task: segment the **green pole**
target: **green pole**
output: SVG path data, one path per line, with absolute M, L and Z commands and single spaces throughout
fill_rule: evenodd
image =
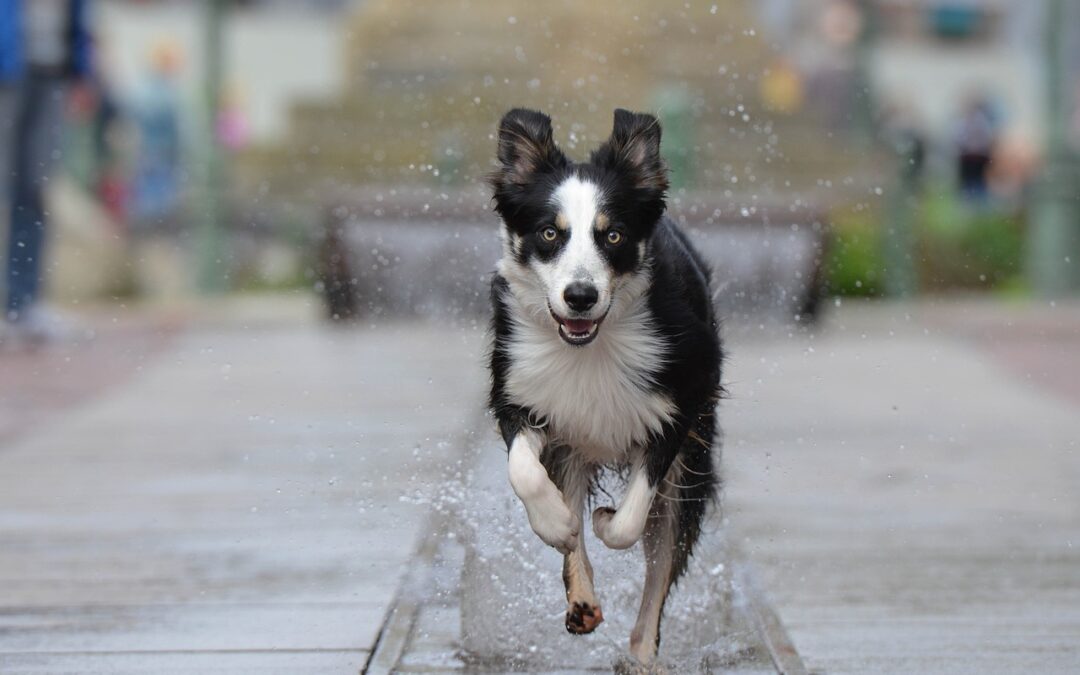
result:
M 669 168 L 670 182 L 673 190 L 692 187 L 694 182 L 692 161 L 693 151 L 693 120 L 689 98 L 684 89 L 672 86 L 668 86 L 659 90 L 654 97 L 654 106 L 658 111 L 663 127 L 663 154 Z
M 883 277 L 884 290 L 887 296 L 901 298 L 914 296 L 918 290 L 918 277 L 915 258 L 916 244 L 913 224 L 919 196 L 917 167 L 913 166 L 916 150 L 914 138 L 898 134 L 893 143 L 898 170 L 894 186 L 885 199 L 884 230 L 882 240 L 885 265 Z
M 912 165 L 916 153 L 915 139 L 893 128 L 891 136 L 884 136 L 879 128 L 875 98 L 872 83 L 872 64 L 875 47 L 881 31 L 881 21 L 874 0 L 861 0 L 859 4 L 862 18 L 862 28 L 854 48 L 854 78 L 853 125 L 858 143 L 869 150 L 881 150 L 881 156 L 895 161 L 895 179 L 885 198 L 881 242 L 885 264 L 883 272 L 883 290 L 887 296 L 897 298 L 911 297 L 917 293 L 919 284 L 915 258 L 916 246 L 914 223 L 919 195 L 917 168 Z
M 220 109 L 221 84 L 223 68 L 223 44 L 222 27 L 225 14 L 225 0 L 204 0 L 204 24 L 205 58 L 203 78 L 204 90 L 203 150 L 204 154 L 203 178 L 201 208 L 195 210 L 200 220 L 198 239 L 198 286 L 202 293 L 217 293 L 226 289 L 226 274 L 224 240 L 222 232 L 224 161 L 217 137 L 217 120 Z
M 1080 264 L 1080 225 L 1077 206 L 1079 172 L 1074 155 L 1069 150 L 1066 137 L 1065 68 L 1063 49 L 1066 10 L 1064 0 L 1050 0 L 1047 5 L 1045 30 L 1046 118 L 1046 147 L 1043 173 L 1037 184 L 1028 244 L 1028 272 L 1034 289 L 1040 295 L 1048 297 L 1064 295 L 1080 287 L 1080 273 L 1076 270 Z
M 880 27 L 874 0 L 862 0 L 859 4 L 862 21 L 862 27 L 854 47 L 854 97 L 852 109 L 854 127 L 857 140 L 867 147 L 873 146 L 878 142 L 875 115 L 874 99 L 871 81 L 871 69 L 874 50 Z

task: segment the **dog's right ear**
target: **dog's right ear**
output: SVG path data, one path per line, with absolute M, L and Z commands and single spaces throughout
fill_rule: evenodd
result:
M 551 119 L 541 112 L 518 108 L 507 112 L 499 124 L 497 156 L 500 166 L 492 177 L 492 183 L 497 188 L 502 184 L 527 184 L 538 173 L 559 168 L 566 165 L 567 159 L 554 143 Z
M 668 187 L 667 167 L 660 154 L 661 128 L 658 119 L 651 114 L 630 112 L 624 109 L 615 109 L 614 114 L 613 129 L 610 139 L 593 154 L 593 161 L 623 172 L 629 179 L 635 189 L 652 193 L 662 199 Z

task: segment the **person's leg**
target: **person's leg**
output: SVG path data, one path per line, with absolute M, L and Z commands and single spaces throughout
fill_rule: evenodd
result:
M 8 249 L 7 244 L 10 231 L 9 222 L 12 186 L 12 173 L 11 166 L 14 153 L 8 149 L 13 148 L 15 136 L 15 123 L 19 94 L 17 87 L 12 84 L 2 84 L 0 88 L 0 149 L 4 150 L 0 154 L 0 255 L 4 256 L 0 261 L 0 300 L 6 304 L 0 304 L 0 325 L 2 325 L 6 312 L 8 259 L 6 255 Z
M 12 185 L 8 253 L 6 314 L 9 320 L 19 321 L 38 300 L 41 287 L 47 216 L 44 205 L 44 190 L 60 144 L 62 118 L 63 90 L 56 80 L 29 76 L 24 82 L 17 106 L 12 147 L 14 151 L 11 168 Z

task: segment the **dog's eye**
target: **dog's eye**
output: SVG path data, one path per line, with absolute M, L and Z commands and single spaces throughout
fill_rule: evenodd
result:
M 606 239 L 608 243 L 612 245 L 616 245 L 620 244 L 623 240 L 623 236 L 619 231 L 612 230 L 607 233 Z
M 544 229 L 540 233 L 543 240 L 547 242 L 554 242 L 558 237 L 558 230 L 554 227 L 549 226 Z

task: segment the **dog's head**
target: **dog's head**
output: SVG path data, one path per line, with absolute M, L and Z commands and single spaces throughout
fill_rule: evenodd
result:
M 506 114 L 499 125 L 497 158 L 500 167 L 491 176 L 496 209 L 504 224 L 505 253 L 501 268 L 513 280 L 526 279 L 529 286 L 546 296 L 533 304 L 544 302 L 552 318 L 552 326 L 567 343 L 579 345 L 591 343 L 612 306 L 618 288 L 643 269 L 648 240 L 665 209 L 667 171 L 660 154 L 661 129 L 657 119 L 651 115 L 616 109 L 612 134 L 591 156 L 587 163 L 576 164 L 567 159 L 554 142 L 550 117 L 539 112 L 515 108 Z

